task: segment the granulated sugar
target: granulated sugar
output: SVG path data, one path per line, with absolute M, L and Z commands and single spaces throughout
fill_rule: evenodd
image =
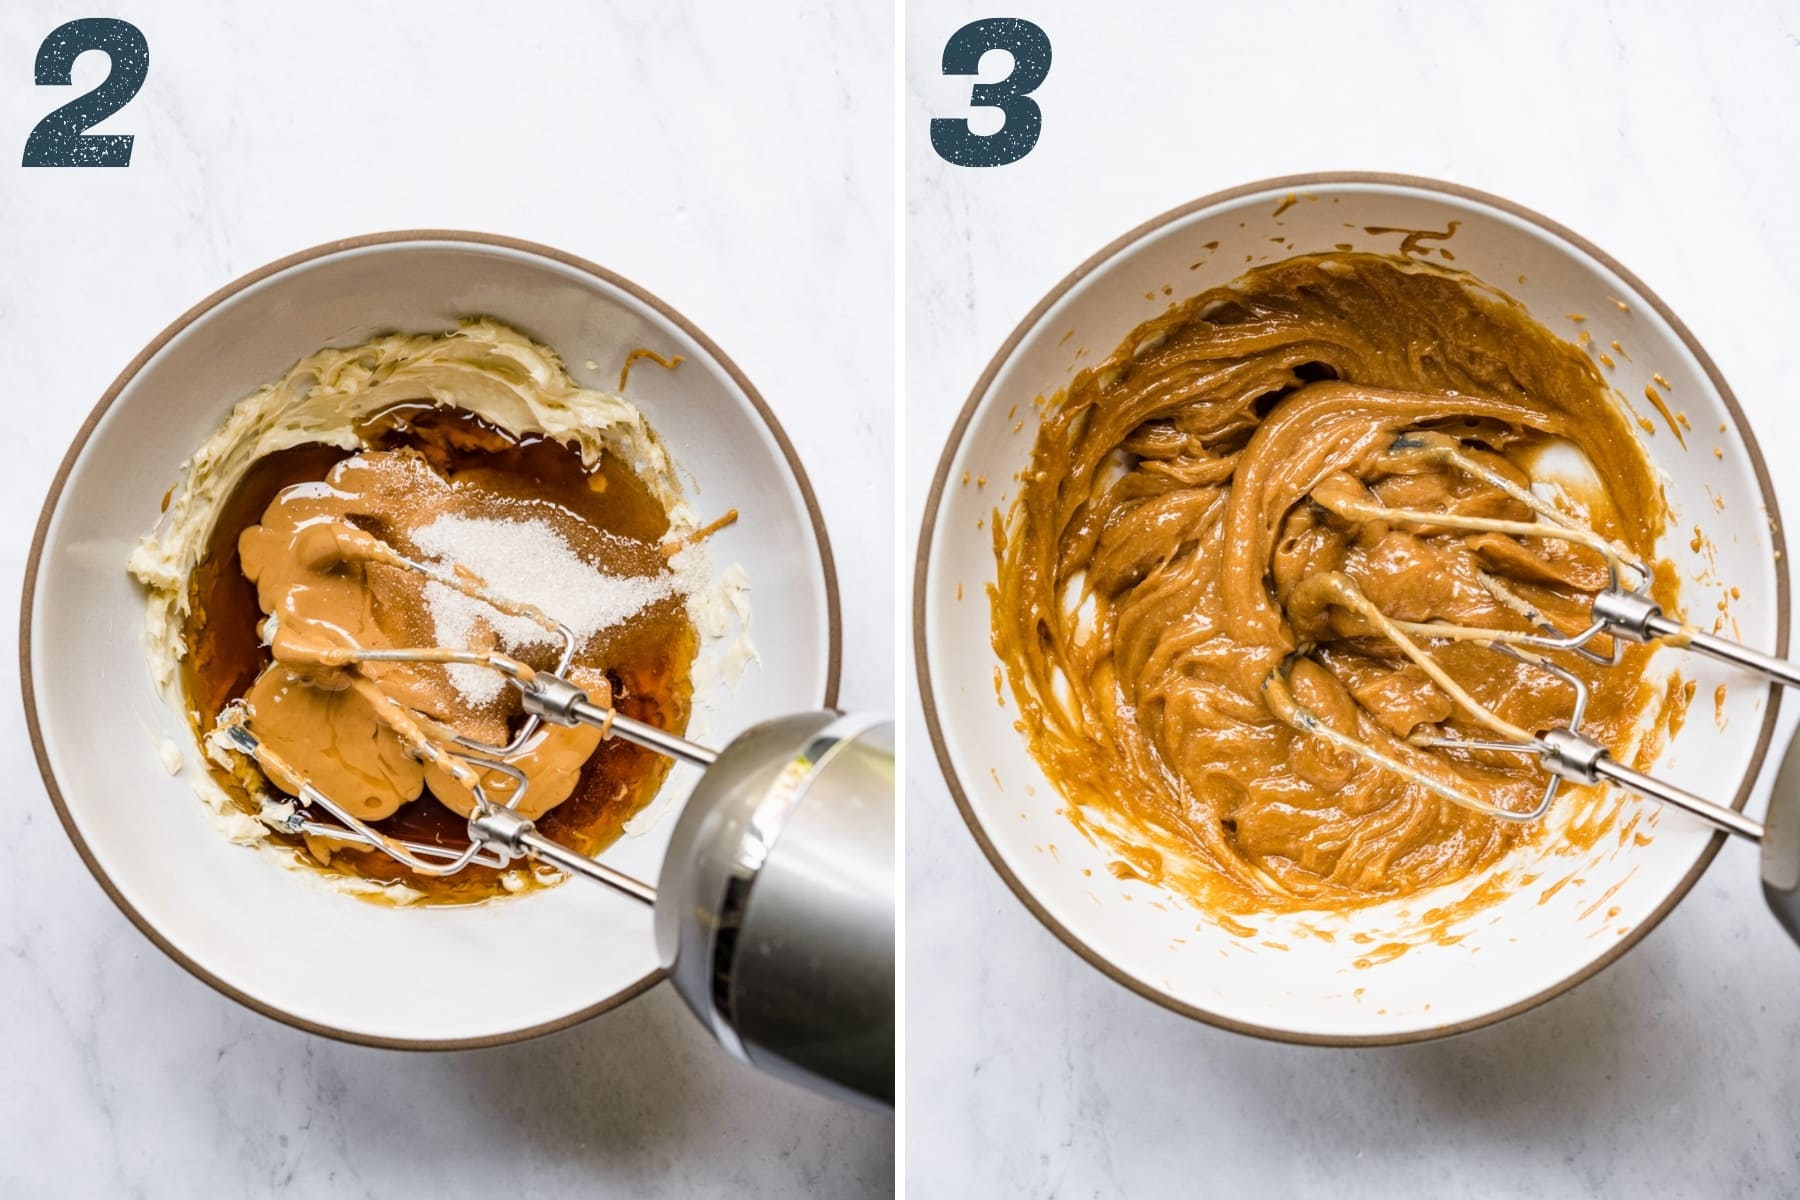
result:
M 443 566 L 459 564 L 483 578 L 492 593 L 535 607 L 570 628 L 580 644 L 597 632 L 623 623 L 645 607 L 674 593 L 680 582 L 675 576 L 631 577 L 608 575 L 581 558 L 560 533 L 542 521 L 442 516 L 410 534 L 415 546 Z M 440 646 L 471 647 L 483 627 L 493 630 L 503 650 L 515 651 L 550 642 L 553 638 L 531 619 L 504 615 L 488 605 L 442 584 L 430 583 L 424 592 Z M 498 697 L 507 685 L 500 673 L 477 666 L 451 665 L 446 671 L 461 695 L 481 705 Z

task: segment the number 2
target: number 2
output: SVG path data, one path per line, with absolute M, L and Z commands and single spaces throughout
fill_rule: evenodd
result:
M 32 131 L 24 147 L 23 167 L 128 167 L 134 139 L 132 134 L 89 135 L 86 130 L 118 111 L 137 94 L 147 75 L 149 55 L 146 38 L 135 25 L 113 18 L 87 18 L 70 21 L 53 30 L 38 49 L 34 77 L 38 86 L 71 86 L 73 63 L 87 50 L 101 50 L 111 59 L 109 73 L 97 87 L 45 116 Z
M 944 75 L 977 75 L 982 54 L 997 49 L 1009 51 L 1014 67 L 1007 77 L 993 84 L 977 83 L 972 86 L 971 106 L 999 108 L 1005 119 L 1000 131 L 986 135 L 975 135 L 964 118 L 933 118 L 930 127 L 931 142 L 938 155 L 953 165 L 972 167 L 1002 166 L 1020 160 L 1035 147 L 1043 127 L 1040 106 L 1029 95 L 1044 82 L 1051 64 L 1051 44 L 1045 32 L 1034 23 L 1016 18 L 989 18 L 972 22 L 959 29 L 945 45 L 942 66 Z

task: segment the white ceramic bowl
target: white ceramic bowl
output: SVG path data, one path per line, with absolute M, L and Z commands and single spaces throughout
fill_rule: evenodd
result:
M 689 322 L 644 290 L 591 264 L 547 248 L 485 235 L 421 230 L 353 239 L 301 252 L 232 283 L 176 320 L 123 371 L 84 425 L 53 483 L 32 547 L 22 606 L 22 673 L 30 732 L 46 784 L 68 832 L 102 886 L 147 936 L 200 978 L 262 1012 L 319 1033 L 376 1044 L 431 1048 L 499 1043 L 566 1026 L 632 996 L 660 978 L 648 909 L 582 881 L 478 907 L 390 909 L 332 892 L 220 836 L 185 778 L 171 778 L 157 760 L 156 737 L 192 745 L 185 723 L 154 691 L 142 652 L 143 596 L 124 565 L 185 460 L 240 398 L 319 346 L 356 344 L 382 331 L 443 331 L 465 315 L 492 315 L 558 350 L 580 383 L 611 389 L 628 352 L 642 346 L 686 359 L 674 373 L 641 366 L 631 374 L 631 395 L 700 490 L 697 508 L 736 506 L 744 518 L 712 542 L 715 567 L 741 561 L 752 579 L 753 635 L 763 657 L 736 688 L 696 697 L 708 739 L 722 740 L 768 713 L 814 707 L 835 699 L 839 656 L 837 595 L 823 523 L 802 470 L 772 413 L 732 362 Z M 646 880 L 656 878 L 672 820 L 613 846 L 605 860 Z M 665 786 L 684 795 L 695 775 L 681 767 Z
M 1590 854 L 1527 852 L 1503 865 L 1540 878 L 1431 941 L 1421 931 L 1421 914 L 1469 893 L 1477 879 L 1342 918 L 1252 918 L 1255 937 L 1238 937 L 1151 885 L 1114 879 L 1104 851 L 1079 837 L 1015 728 L 1016 709 L 997 706 L 986 585 L 995 575 L 990 516 L 1028 456 L 1036 426 L 1032 397 L 1057 393 L 1078 369 L 1110 353 L 1136 325 L 1177 300 L 1236 277 L 1251 263 L 1340 247 L 1396 253 L 1403 230 L 1457 230 L 1443 245 L 1459 267 L 1517 297 L 1544 323 L 1572 340 L 1584 328 L 1602 349 L 1616 338 L 1627 353 L 1606 376 L 1658 426 L 1643 442 L 1665 477 L 1676 518 L 1661 550 L 1682 568 L 1684 606 L 1704 625 L 1733 585 L 1735 631 L 1754 647 L 1786 651 L 1788 601 L 1775 502 L 1762 458 L 1723 379 L 1681 323 L 1626 270 L 1574 234 L 1510 203 L 1449 185 L 1395 176 L 1325 175 L 1268 181 L 1206 198 L 1138 227 L 1077 268 L 1024 319 L 986 368 L 953 430 L 926 506 L 915 580 L 915 646 L 926 718 L 941 766 L 964 816 L 997 871 L 1054 933 L 1108 975 L 1178 1011 L 1233 1029 L 1294 1041 L 1365 1045 L 1423 1039 L 1496 1021 L 1567 989 L 1621 954 L 1686 894 L 1724 838 L 1687 816 L 1630 799 L 1621 825 L 1641 806 L 1650 844 L 1609 836 Z M 1741 808 L 1769 744 L 1776 692 L 1698 657 L 1662 651 L 1652 670 L 1678 670 L 1697 687 L 1688 721 L 1654 765 L 1659 775 Z M 1642 397 L 1654 373 L 1666 377 L 1669 405 L 1690 419 L 1685 450 Z M 1689 546 L 1695 525 L 1705 531 L 1717 563 Z M 1714 715 L 1714 689 L 1728 684 L 1722 712 Z M 1334 935 L 1328 942 L 1299 928 L 1303 922 Z

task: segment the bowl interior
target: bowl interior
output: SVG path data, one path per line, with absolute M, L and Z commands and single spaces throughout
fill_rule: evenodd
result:
M 1468 894 L 1479 879 L 1345 916 L 1256 917 L 1253 936 L 1236 935 L 1168 893 L 1108 873 L 1109 853 L 1078 836 L 1015 728 L 1012 702 L 997 706 L 986 587 L 995 574 L 991 524 L 1007 506 L 1036 431 L 1035 396 L 1052 396 L 1081 368 L 1109 354 L 1137 324 L 1198 291 L 1230 280 L 1255 263 L 1337 248 L 1397 253 L 1405 230 L 1456 231 L 1450 238 L 1415 245 L 1523 301 L 1538 320 L 1573 342 L 1583 330 L 1617 365 L 1602 372 L 1655 428 L 1638 436 L 1662 473 L 1675 517 L 1660 549 L 1681 568 L 1685 611 L 1704 628 L 1723 610 L 1725 633 L 1766 649 L 1783 645 L 1787 618 L 1769 506 L 1748 434 L 1702 363 L 1644 295 L 1586 251 L 1538 222 L 1480 199 L 1408 184 L 1367 181 L 1250 191 L 1152 225 L 1094 263 L 1020 327 L 977 391 L 947 453 L 924 534 L 930 539 L 918 584 L 927 717 L 969 820 L 998 867 L 1062 937 L 1115 977 L 1196 1016 L 1282 1038 L 1353 1041 L 1414 1039 L 1494 1019 L 1598 968 L 1691 882 L 1714 840 L 1711 830 L 1683 814 L 1626 798 L 1614 832 L 1586 853 L 1527 850 L 1506 862 L 1513 894 L 1432 936 L 1424 914 Z M 1769 736 L 1770 689 L 1704 659 L 1662 650 L 1652 668 L 1695 684 L 1689 718 L 1654 763 L 1659 775 L 1723 802 L 1742 802 Z M 1671 410 L 1686 420 L 1680 436 L 1644 400 L 1654 377 Z M 1553 824 L 1577 807 L 1563 800 Z
M 383 908 L 339 894 L 225 840 L 190 788 L 197 761 L 185 722 L 153 691 L 142 652 L 143 597 L 124 564 L 186 459 L 240 398 L 319 346 L 355 344 L 385 330 L 440 331 L 471 314 L 493 315 L 559 351 L 579 383 L 612 390 L 628 352 L 641 346 L 686 359 L 673 373 L 639 364 L 628 392 L 669 446 L 698 514 L 738 507 L 743 518 L 712 541 L 714 570 L 741 562 L 752 580 L 753 636 L 762 656 L 735 689 L 719 687 L 697 696 L 695 729 L 716 743 L 769 713 L 816 706 L 827 697 L 835 643 L 826 560 L 808 492 L 771 427 L 727 363 L 641 292 L 525 247 L 444 239 L 351 244 L 288 266 L 240 288 L 190 320 L 128 376 L 78 452 L 47 521 L 28 606 L 29 680 L 43 762 L 93 866 L 125 905 L 186 964 L 272 1013 L 344 1037 L 416 1044 L 496 1039 L 562 1021 L 630 993 L 658 972 L 648 909 L 582 882 L 471 908 Z M 672 823 L 667 810 L 652 830 L 619 841 L 604 858 L 641 878 L 655 880 Z M 158 761 L 157 738 L 170 738 L 187 752 L 182 778 L 171 778 Z M 685 796 L 696 776 L 678 767 L 657 804 Z

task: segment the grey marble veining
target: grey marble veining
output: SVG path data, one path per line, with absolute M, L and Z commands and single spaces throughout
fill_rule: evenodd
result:
M 0 8 L 0 357 L 13 366 L 0 390 L 7 432 L 0 440 L 0 625 L 13 629 L 31 526 L 62 450 L 111 378 L 161 327 L 214 288 L 270 259 L 333 238 L 388 228 L 455 226 L 542 240 L 619 270 L 682 310 L 736 359 L 783 421 L 820 495 L 838 558 L 845 625 L 844 703 L 889 708 L 894 687 L 891 573 L 893 311 L 892 17 L 849 5 L 788 7 L 430 4 L 69 6 L 35 1 Z M 0 658 L 7 837 L 0 840 L 0 1002 L 9 1033 L 0 1086 L 0 1194 L 48 1196 L 862 1196 L 892 1192 L 893 1122 L 829 1104 L 731 1063 L 663 987 L 574 1030 L 517 1047 L 435 1056 L 348 1047 L 296 1032 L 235 1006 L 171 963 L 115 911 L 72 851 L 40 786 L 21 722 L 16 661 Z M 136 100 L 96 130 L 136 134 L 133 164 L 125 170 L 19 170 L 16 157 L 32 124 L 106 73 L 97 54 L 77 62 L 74 89 L 34 88 L 31 55 L 56 24 L 90 12 L 133 19 L 150 42 L 150 77 Z
M 1046 29 L 1054 46 L 1040 145 L 1017 165 L 991 170 L 951 169 L 930 152 L 926 119 L 961 112 L 969 82 L 937 75 L 943 41 L 976 13 L 946 0 L 916 0 L 908 6 L 906 114 L 906 519 L 912 540 L 947 428 L 988 358 L 1038 298 L 1092 251 L 1157 212 L 1226 186 L 1293 172 L 1359 168 L 1436 176 L 1503 194 L 1572 227 L 1624 261 L 1689 323 L 1732 383 L 1771 461 L 1783 510 L 1800 514 L 1800 478 L 1789 466 L 1800 430 L 1791 352 L 1800 302 L 1800 218 L 1793 212 L 1800 91 L 1800 8 L 1792 4 L 1319 4 L 1104 6 L 1041 2 L 1018 10 Z M 1012 896 L 976 848 L 939 779 L 915 704 L 908 723 L 908 1187 L 917 1196 L 1791 1196 L 1800 1193 L 1800 955 L 1762 909 L 1752 848 L 1728 845 L 1684 903 L 1623 960 L 1568 995 L 1503 1025 L 1438 1043 L 1385 1051 L 1275 1046 L 1192 1023 L 1124 990 L 1069 953 Z

